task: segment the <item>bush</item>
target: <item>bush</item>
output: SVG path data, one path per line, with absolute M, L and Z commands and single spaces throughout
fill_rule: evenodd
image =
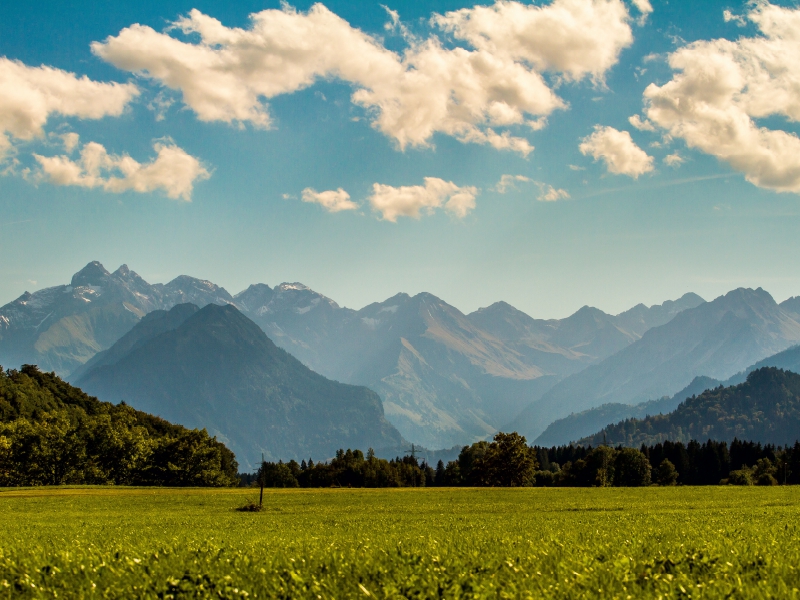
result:
M 676 485 L 679 475 L 672 462 L 665 458 L 660 464 L 657 471 L 657 483 L 662 486 L 672 486 Z
M 557 474 L 549 470 L 544 471 L 536 471 L 533 485 L 537 487 L 552 487 L 558 484 L 558 478 Z
M 749 486 L 753 485 L 752 476 L 750 469 L 744 468 L 738 470 L 734 470 L 729 473 L 727 483 L 730 485 Z
M 757 480 L 757 485 L 762 486 L 777 486 L 778 482 L 775 477 L 768 473 L 763 473 Z

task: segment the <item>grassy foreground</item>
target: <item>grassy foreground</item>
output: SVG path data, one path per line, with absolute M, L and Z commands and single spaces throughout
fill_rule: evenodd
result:
M 591 489 L 443 489 L 266 491 L 263 513 L 240 513 L 232 510 L 255 496 L 251 490 L 148 489 L 102 488 L 0 490 L 0 598 L 36 597 L 287 598 L 458 598 L 800 598 L 800 487 L 766 488 L 697 488 Z

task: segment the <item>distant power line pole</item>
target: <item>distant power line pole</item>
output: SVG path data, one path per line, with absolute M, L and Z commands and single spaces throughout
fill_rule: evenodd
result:
M 417 465 L 416 456 L 419 452 L 416 449 L 415 444 L 412 443 L 410 450 L 405 451 L 405 455 L 410 455 L 414 461 L 415 468 L 412 472 L 412 483 L 413 487 L 416 487 L 416 469 Z

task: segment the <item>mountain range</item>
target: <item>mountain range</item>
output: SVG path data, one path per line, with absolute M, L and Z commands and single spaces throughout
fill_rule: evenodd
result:
M 232 305 L 221 306 L 210 304 L 201 309 L 192 304 L 180 304 L 169 310 L 151 312 L 109 349 L 95 356 L 75 382 L 88 393 L 115 403 L 123 401 L 138 409 L 192 428 L 205 428 L 234 451 L 240 463 L 246 467 L 256 464 L 262 453 L 270 460 L 293 458 L 298 460 L 312 456 L 318 460 L 332 457 L 339 448 L 378 448 L 398 446 L 403 442 L 399 432 L 385 420 L 381 398 L 366 387 L 348 385 L 329 380 L 314 372 L 274 344 L 260 328 Z
M 719 380 L 725 380 L 758 361 L 782 351 L 800 341 L 800 316 L 793 309 L 792 298 L 780 306 L 766 291 L 740 288 L 714 300 L 681 312 L 668 322 L 645 332 L 641 338 L 615 354 L 560 382 L 521 412 L 507 427 L 535 439 L 552 423 L 571 414 L 611 403 L 634 405 L 651 399 L 674 395 L 699 375 Z
M 800 344 L 759 361 L 746 369 L 737 373 L 723 381 L 704 376 L 698 376 L 685 388 L 671 397 L 666 397 L 634 405 L 628 405 L 613 403 L 606 404 L 564 417 L 551 423 L 541 435 L 533 441 L 538 445 L 551 446 L 571 443 L 583 438 L 587 438 L 607 425 L 630 419 L 643 419 L 649 416 L 669 413 L 674 410 L 684 401 L 703 392 L 720 386 L 727 387 L 737 385 L 746 381 L 748 375 L 754 371 L 764 367 L 772 367 L 800 374 Z
M 111 274 L 97 261 L 77 272 L 70 284 L 27 294 L 0 308 L 0 365 L 13 366 L 31 362 L 76 381 L 109 356 L 100 356 L 153 310 L 168 311 L 181 303 L 231 305 L 259 326 L 275 344 L 324 377 L 347 384 L 365 386 L 380 394 L 386 417 L 405 439 L 433 448 L 449 448 L 482 439 L 500 429 L 519 431 L 533 442 L 552 422 L 605 405 L 617 405 L 599 426 L 581 430 L 585 436 L 619 417 L 639 416 L 636 406 L 653 400 L 670 399 L 700 375 L 723 381 L 758 361 L 800 342 L 800 296 L 778 304 L 763 290 L 740 289 L 707 303 L 694 293 L 650 307 L 640 305 L 614 316 L 587 305 L 565 319 L 535 319 L 502 301 L 467 315 L 432 294 L 398 295 L 354 311 L 299 283 L 255 284 L 235 295 L 210 282 L 183 275 L 166 284 L 149 284 L 124 265 Z

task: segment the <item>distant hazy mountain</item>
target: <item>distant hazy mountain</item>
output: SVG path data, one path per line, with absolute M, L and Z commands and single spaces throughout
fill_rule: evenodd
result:
M 469 443 L 494 433 L 562 379 L 633 344 L 650 327 L 663 324 L 681 311 L 704 302 L 693 294 L 649 308 L 640 305 L 615 317 L 588 306 L 561 320 L 534 319 L 502 301 L 467 316 L 431 294 L 399 295 L 356 311 L 344 307 L 300 283 L 284 283 L 274 287 L 256 283 L 234 297 L 211 282 L 181 276 L 166 284 L 149 284 L 124 266 L 111 275 L 98 263 L 92 263 L 74 277 L 72 284 L 28 294 L 0 309 L 0 364 L 12 368 L 28 362 L 56 371 L 74 381 L 107 357 L 98 356 L 90 365 L 86 363 L 126 334 L 143 315 L 157 309 L 168 310 L 179 303 L 233 305 L 260 326 L 274 342 L 313 370 L 331 379 L 370 387 L 384 398 L 387 417 L 408 439 L 434 449 Z
M 551 423 L 539 437 L 534 440 L 534 444 L 548 447 L 568 444 L 590 435 L 609 425 L 627 419 L 635 418 L 640 419 L 650 415 L 662 414 L 671 412 L 684 400 L 720 385 L 720 381 L 704 376 L 695 378 L 688 386 L 673 396 L 632 405 L 613 403 L 604 404 L 598 407 L 575 413 Z
M 165 285 L 150 285 L 124 264 L 115 273 L 110 273 L 98 262 L 92 262 L 73 276 L 70 284 L 44 289 L 32 294 L 27 292 L 16 300 L 0 308 L 0 366 L 17 367 L 22 364 L 36 364 L 44 371 L 54 371 L 65 377 L 99 352 L 108 348 L 137 323 L 141 317 L 155 309 L 170 308 L 176 304 L 190 300 L 201 305 L 227 302 L 232 299 L 225 290 L 209 282 L 182 276 Z
M 285 351 L 275 346 L 260 328 L 231 305 L 219 306 L 211 304 L 199 310 L 195 307 L 177 306 L 170 311 L 149 315 L 96 362 L 75 384 L 89 393 L 111 402 L 125 401 L 133 407 L 191 427 L 204 427 L 234 451 L 241 465 L 255 464 L 263 451 L 268 459 L 329 458 L 340 448 L 396 447 L 404 442 L 397 430 L 385 420 L 380 398 L 369 389 L 331 381 L 313 372 Z
M 666 440 L 687 442 L 693 439 L 700 441 L 711 439 L 731 442 L 734 438 L 776 444 L 792 444 L 800 438 L 800 375 L 771 367 L 765 367 L 749 373 L 745 382 L 735 386 L 715 388 L 687 399 L 672 413 L 624 421 L 608 427 L 592 436 L 582 439 L 578 443 L 597 445 L 605 439 L 607 444 L 637 447 L 644 443 L 650 445 Z
M 343 381 L 364 383 L 381 394 L 388 418 L 407 438 L 434 448 L 445 448 L 470 442 L 491 434 L 529 402 L 555 383 L 545 370 L 527 361 L 495 338 L 474 325 L 458 310 L 430 294 L 407 295 L 399 294 L 384 302 L 369 305 L 347 319 L 342 328 L 336 352 L 330 356 L 332 373 Z
M 788 299 L 779 304 L 783 309 L 793 313 L 800 316 L 800 296 L 796 296 Z
M 614 354 L 637 340 L 649 329 L 665 324 L 681 311 L 698 306 L 705 302 L 699 295 L 689 293 L 677 300 L 650 307 L 640 304 L 616 316 L 609 315 L 598 309 L 585 306 L 569 317 L 561 320 L 548 320 L 534 319 L 504 302 L 499 302 L 470 314 L 468 318 L 472 323 L 493 335 L 534 363 L 543 367 L 551 374 L 562 376 L 582 370 L 588 364 L 599 361 Z
M 156 310 L 144 316 L 139 323 L 123 336 L 109 349 L 99 352 L 86 363 L 75 370 L 71 375 L 72 381 L 77 381 L 90 371 L 97 367 L 115 364 L 140 345 L 161 334 L 175 329 L 196 312 L 200 309 L 194 304 L 187 303 L 177 305 L 168 311 L 162 310 Z
M 694 294 L 652 309 L 636 307 L 637 318 L 627 318 L 628 332 L 615 325 L 615 319 L 627 317 L 628 313 L 615 317 L 588 307 L 563 320 L 535 320 L 502 301 L 467 316 L 432 294 L 399 295 L 356 311 L 339 307 L 335 302 L 298 283 L 281 285 L 273 289 L 263 285 L 252 286 L 233 301 L 280 345 L 325 376 L 349 383 L 366 385 L 382 394 L 387 418 L 409 439 L 435 449 L 475 441 L 493 433 L 561 379 L 639 339 L 641 330 L 653 323 L 659 324 L 683 309 L 704 301 Z
M 285 349 L 315 371 L 331 376 L 329 355 L 335 355 L 338 342 L 336 335 L 341 329 L 343 322 L 356 311 L 341 307 L 332 300 L 299 283 L 283 283 L 273 288 L 265 284 L 252 285 L 234 297 L 233 302 L 240 310 L 260 326 L 277 345 Z
M 710 302 L 682 311 L 666 324 L 649 330 L 639 340 L 603 361 L 563 380 L 523 411 L 508 427 L 534 439 L 551 423 L 570 414 L 609 403 L 637 404 L 648 399 L 673 395 L 699 375 L 724 380 L 757 361 L 783 350 L 800 341 L 800 317 L 778 305 L 768 293 L 760 289 L 736 289 Z

